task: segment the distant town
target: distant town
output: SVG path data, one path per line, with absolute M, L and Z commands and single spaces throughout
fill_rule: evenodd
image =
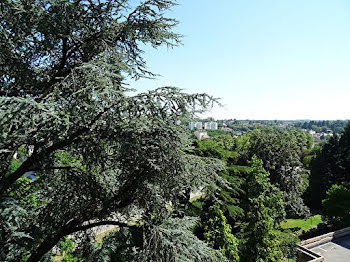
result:
M 319 121 L 313 120 L 238 120 L 234 119 L 216 120 L 212 118 L 206 119 L 198 119 L 188 123 L 189 130 L 194 131 L 194 135 L 201 140 L 210 138 L 210 134 L 212 131 L 225 133 L 223 132 L 231 133 L 232 136 L 237 137 L 243 135 L 245 132 L 259 128 L 270 127 L 282 129 L 294 128 L 301 129 L 311 135 L 316 143 L 326 140 L 329 137 L 333 136 L 333 132 L 340 134 L 348 120 L 323 120 Z

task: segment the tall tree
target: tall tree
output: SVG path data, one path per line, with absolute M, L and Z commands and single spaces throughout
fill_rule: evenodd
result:
M 142 2 L 135 7 L 127 0 L 111 1 L 50 0 L 40 1 L 24 1 L 12 0 L 0 2 L 0 18 L 1 22 L 0 33 L 0 48 L 3 50 L 0 55 L 1 73 L 0 83 L 1 121 L 1 158 L 0 166 L 3 175 L 19 146 L 24 145 L 35 147 L 32 155 L 13 173 L 1 177 L 0 194 L 4 193 L 24 173 L 37 168 L 38 162 L 50 156 L 55 152 L 72 144 L 79 144 L 89 136 L 109 132 L 114 128 L 109 128 L 112 123 L 123 122 L 128 114 L 147 113 L 147 109 L 135 106 L 136 100 L 147 102 L 147 98 L 142 96 L 131 98 L 125 97 L 124 92 L 129 90 L 122 83 L 124 74 L 137 78 L 154 75 L 146 69 L 146 64 L 142 56 L 141 43 L 156 47 L 161 45 L 174 46 L 179 42 L 179 35 L 171 31 L 178 22 L 164 16 L 164 12 L 174 5 L 173 1 L 164 0 L 158 1 L 152 0 Z M 165 102 L 165 108 L 170 106 Z M 117 125 L 114 129 L 121 128 Z M 111 117 L 112 112 L 115 116 Z
M 322 202 L 322 214 L 326 221 L 330 224 L 337 227 L 341 227 L 348 226 L 350 222 L 350 195 L 349 184 L 344 184 L 340 185 L 333 185 L 327 192 L 326 198 Z
M 332 185 L 350 182 L 350 178 L 349 174 L 350 170 L 350 122 L 348 122 L 340 136 L 340 138 L 335 132 L 323 146 L 321 151 L 317 154 L 311 163 L 311 176 L 310 180 L 311 204 L 314 209 L 321 209 L 321 202 L 326 196 L 326 192 L 330 189 Z
M 247 240 L 244 243 L 242 255 L 242 261 L 258 261 L 260 262 L 281 261 L 283 255 L 279 245 L 278 237 L 274 231 L 275 226 L 282 216 L 284 211 L 282 199 L 282 195 L 279 193 L 275 193 L 273 187 L 270 183 L 268 173 L 263 168 L 261 159 L 260 161 L 254 156 L 251 161 L 252 170 L 247 178 L 247 196 L 249 203 L 247 218 L 248 223 L 245 230 Z
M 339 137 L 335 132 L 333 135 L 323 147 L 319 150 L 311 161 L 310 165 L 311 169 L 310 180 L 310 204 L 313 210 L 320 210 L 322 201 L 326 196 L 327 191 L 336 181 L 340 182 L 336 177 L 339 173 L 339 147 Z
M 271 129 L 265 130 L 255 130 L 243 135 L 249 139 L 245 142 L 247 148 L 246 153 L 241 156 L 239 161 L 246 162 L 254 155 L 263 161 L 264 168 L 270 175 L 271 183 L 277 187 L 283 194 L 283 198 L 286 204 L 286 211 L 291 215 L 307 215 L 309 212 L 303 201 L 302 196 L 301 186 L 303 182 L 303 167 L 301 161 L 301 155 L 302 151 L 310 146 L 308 136 L 298 135 L 298 132 L 292 130 L 290 131 L 283 131 Z M 246 138 L 239 138 L 241 139 L 246 140 Z
M 214 101 L 205 94 L 197 95 L 186 94 L 175 88 L 161 88 L 148 92 L 136 94 L 124 83 L 125 75 L 136 78 L 155 76 L 147 70 L 141 47 L 145 45 L 174 47 L 179 43 L 179 35 L 172 31 L 177 22 L 165 16 L 165 12 L 175 4 L 172 0 L 150 0 L 144 1 L 110 0 L 105 1 L 91 0 L 9 0 L 0 2 L 0 119 L 0 197 L 1 233 L 0 239 L 1 261 L 19 261 L 23 257 L 31 262 L 40 260 L 65 236 L 73 234 L 78 238 L 83 231 L 90 234 L 93 227 L 109 224 L 129 229 L 129 219 L 140 219 L 153 225 L 160 225 L 168 215 L 167 203 L 177 203 L 179 192 L 208 184 L 215 177 L 220 165 L 213 161 L 190 155 L 189 141 L 185 129 L 175 123 L 192 115 L 196 108 L 204 109 Z M 21 190 L 21 201 L 16 197 L 21 179 L 30 172 L 32 176 L 29 189 Z M 14 166 L 14 159 L 23 148 L 26 156 Z
M 238 250 L 238 241 L 236 237 L 235 238 L 231 231 L 231 225 L 227 224 L 226 219 L 218 204 L 210 207 L 206 217 L 203 221 L 203 231 L 204 231 L 203 235 L 206 242 L 210 244 L 213 248 L 220 251 L 230 261 L 234 262 L 239 261 Z
M 350 178 L 349 174 L 350 170 L 350 121 L 349 121 L 341 134 L 339 141 L 339 165 L 340 167 L 339 182 L 350 182 Z

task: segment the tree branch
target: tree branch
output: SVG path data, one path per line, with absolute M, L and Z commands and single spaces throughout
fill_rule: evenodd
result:
M 129 225 L 128 223 L 124 223 L 117 221 L 112 221 L 110 220 L 106 221 L 101 221 L 88 224 L 76 227 L 73 229 L 71 229 L 75 231 L 71 233 L 82 231 L 95 227 L 105 225 L 113 225 L 121 227 L 136 227 L 136 225 Z
M 16 181 L 18 179 L 22 176 L 27 172 L 32 171 L 35 167 L 35 163 L 41 159 L 41 158 L 46 156 L 57 150 L 61 149 L 71 144 L 79 142 L 82 140 L 81 135 L 90 131 L 90 129 L 102 116 L 104 114 L 116 104 L 114 103 L 106 107 L 93 118 L 86 128 L 84 127 L 78 130 L 65 140 L 58 142 L 39 152 L 35 154 L 34 153 L 24 161 L 18 169 L 8 176 L 4 177 L 0 180 L 0 196 L 4 194 Z

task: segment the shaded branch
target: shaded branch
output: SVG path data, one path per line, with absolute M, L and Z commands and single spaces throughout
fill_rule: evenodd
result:
M 72 229 L 73 232 L 72 233 L 80 231 L 82 231 L 95 227 L 105 225 L 113 225 L 121 227 L 136 227 L 136 225 L 129 225 L 128 223 L 124 223 L 117 221 L 113 221 L 109 220 L 107 221 L 101 221 L 92 223 L 85 225 L 80 226 Z

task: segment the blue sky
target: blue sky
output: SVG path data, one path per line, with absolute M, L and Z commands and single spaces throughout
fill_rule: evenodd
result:
M 176 31 L 184 35 L 183 45 L 171 50 L 164 48 L 156 50 L 147 49 L 145 55 L 150 70 L 161 75 L 155 80 L 139 80 L 131 85 L 142 91 L 162 86 L 177 86 L 190 93 L 203 92 L 222 98 L 223 108 L 215 108 L 206 115 L 221 119 L 225 118 L 248 119 L 350 119 L 350 1 L 306 0 L 181 0 L 169 15 L 180 21 Z

